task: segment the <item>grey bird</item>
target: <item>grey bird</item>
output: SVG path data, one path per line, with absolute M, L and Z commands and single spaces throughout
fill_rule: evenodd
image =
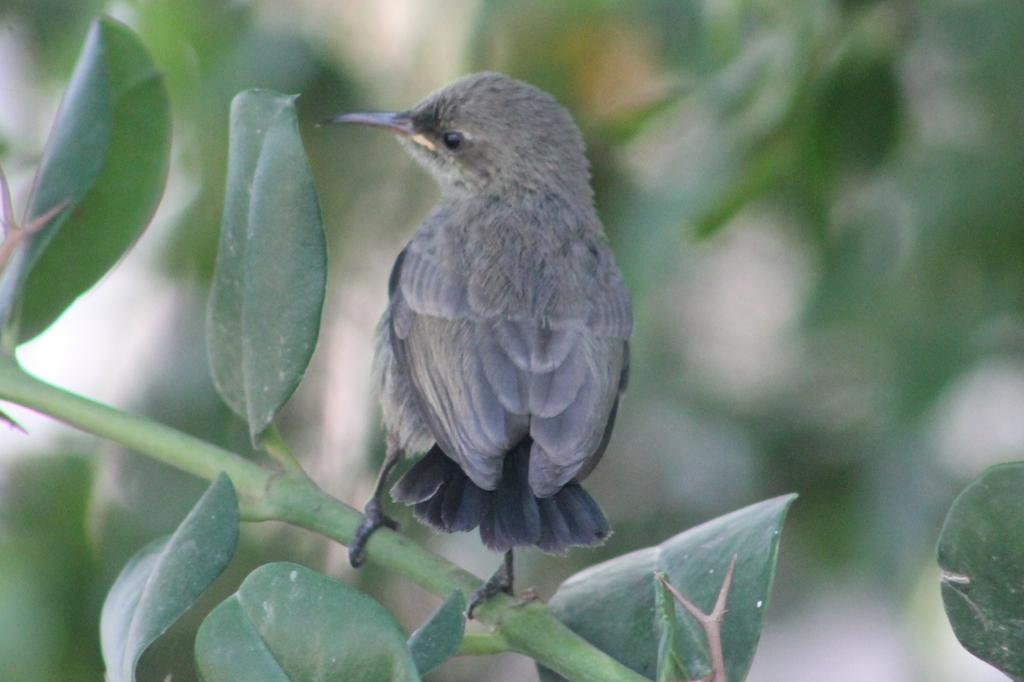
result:
M 391 489 L 393 499 L 413 506 L 416 518 L 443 532 L 478 530 L 483 543 L 506 559 L 475 601 L 512 587 L 512 548 L 533 545 L 550 554 L 604 542 L 610 531 L 605 515 L 581 484 L 599 462 L 609 442 L 619 398 L 627 383 L 632 314 L 629 296 L 596 214 L 582 135 L 567 111 L 546 92 L 498 73 L 469 75 L 444 87 L 405 112 L 345 114 L 330 121 L 378 126 L 390 130 L 439 183 L 442 196 L 397 258 L 389 279 L 389 304 L 379 325 L 376 352 L 387 454 L 364 520 L 350 549 L 350 562 L 359 566 L 369 534 L 382 525 L 395 526 L 382 510 L 381 497 L 390 473 L 402 457 L 426 453 Z

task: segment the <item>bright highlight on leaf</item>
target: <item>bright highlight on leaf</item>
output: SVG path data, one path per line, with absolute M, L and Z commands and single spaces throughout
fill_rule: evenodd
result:
M 197 503 L 171 536 L 152 542 L 135 555 L 122 570 L 107 596 L 101 614 L 101 645 L 108 681 L 113 682 L 134 682 L 137 663 L 143 652 L 181 616 L 222 572 L 234 554 L 238 542 L 239 516 L 237 497 L 229 479 L 222 473 Z
M 206 333 L 211 370 L 217 390 L 233 411 L 246 420 L 254 443 L 297 387 L 316 345 L 326 285 L 326 246 L 312 174 L 300 138 L 293 98 L 266 91 L 250 90 L 237 95 L 232 103 L 227 188 L 216 269 L 209 303 Z
M 420 678 L 400 627 L 388 611 L 370 597 L 355 589 L 297 564 L 280 562 L 262 566 L 249 575 L 236 593 L 211 612 L 200 628 L 196 643 L 196 660 L 204 682 L 235 682 L 239 680 L 310 682 L 333 680 L 386 680 L 390 682 L 416 682 Z
M 8 240 L 0 282 L 0 323 L 9 324 L 18 316 L 18 342 L 28 341 L 46 328 L 79 296 L 112 267 L 138 237 L 156 210 L 167 174 L 171 130 L 168 98 L 161 75 L 136 37 L 125 25 L 105 17 L 92 24 L 51 132 L 23 223 L 28 228 L 17 244 Z

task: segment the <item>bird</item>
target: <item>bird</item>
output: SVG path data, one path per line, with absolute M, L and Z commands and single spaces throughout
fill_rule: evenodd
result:
M 353 567 L 362 564 L 367 541 L 379 526 L 398 527 L 383 511 L 383 496 L 394 468 L 406 457 L 421 456 L 390 490 L 393 500 L 412 506 L 415 517 L 440 532 L 477 531 L 486 547 L 505 555 L 499 568 L 472 599 L 471 607 L 499 592 L 512 593 L 514 548 L 534 546 L 547 553 L 564 554 L 572 547 L 601 545 L 611 532 L 605 513 L 581 484 L 605 454 L 629 371 L 629 342 L 634 324 L 630 297 L 597 215 L 582 135 L 568 111 L 549 94 L 529 84 L 493 71 L 460 78 L 400 112 L 347 113 L 328 120 L 332 123 L 365 125 L 389 130 L 437 182 L 441 195 L 396 259 L 388 281 L 388 304 L 376 331 L 375 361 L 386 447 L 385 460 L 349 552 Z

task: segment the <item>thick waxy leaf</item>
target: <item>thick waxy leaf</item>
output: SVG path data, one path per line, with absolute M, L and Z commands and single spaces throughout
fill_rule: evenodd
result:
M 973 482 L 957 497 L 948 514 L 941 533 L 938 550 L 938 561 L 942 571 L 941 591 L 946 612 L 958 639 L 973 654 L 995 666 L 1014 679 L 1024 679 L 1024 463 L 1011 463 L 992 467 Z
M 148 223 L 158 203 L 167 174 L 171 131 L 168 99 L 162 77 L 131 30 L 108 17 L 93 23 L 75 68 L 44 154 L 24 223 L 60 205 L 65 207 L 40 231 L 27 238 L 0 276 L 0 320 L 7 322 L 16 311 L 20 314 L 19 340 L 29 340 L 49 326 L 74 299 L 94 284 L 128 249 Z
M 711 611 L 732 557 L 738 557 L 721 634 L 729 682 L 741 682 L 749 670 L 757 644 L 775 568 L 780 533 L 787 509 L 796 495 L 787 495 L 752 505 L 679 534 L 656 547 L 640 550 L 584 570 L 562 584 L 549 604 L 554 614 L 580 635 L 637 672 L 654 680 L 660 668 L 682 666 L 690 680 L 702 678 L 710 674 L 704 630 L 681 606 L 674 606 L 676 621 L 672 627 L 665 623 L 668 595 L 657 596 L 660 587 L 654 573 L 664 572 L 673 586 L 706 613 Z M 541 671 L 543 680 L 559 679 L 547 671 Z
M 101 613 L 101 645 L 108 678 L 111 682 L 131 682 L 139 659 L 144 650 L 183 614 L 226 567 L 237 547 L 239 528 L 239 513 L 236 495 L 229 479 L 221 474 L 171 536 L 151 543 L 134 556 L 122 571 L 107 596 Z
M 408 643 L 418 670 L 421 674 L 425 674 L 440 665 L 457 650 L 465 632 L 465 618 L 466 602 L 463 593 L 457 590 L 451 594 L 447 600 L 438 607 L 427 621 L 411 635 Z
M 656 628 L 658 639 L 658 646 L 656 666 L 656 682 L 671 682 L 683 679 L 685 674 L 683 667 L 676 653 L 676 629 L 677 625 L 676 602 L 666 585 L 659 580 L 655 584 L 655 608 Z
M 326 245 L 312 175 L 300 137 L 292 98 L 265 91 L 250 90 L 237 95 L 232 103 L 228 173 L 224 212 L 215 276 L 208 309 L 207 338 L 211 368 L 216 388 L 230 407 L 248 422 L 253 441 L 263 432 L 301 380 L 317 341 L 326 282 Z
M 338 680 L 398 682 L 420 680 L 400 626 L 380 604 L 357 590 L 299 565 L 282 562 L 263 565 L 249 575 L 236 593 L 213 611 L 199 629 L 196 644 L 196 660 L 204 682 L 234 682 L 238 680 L 275 680 L 305 682 Z

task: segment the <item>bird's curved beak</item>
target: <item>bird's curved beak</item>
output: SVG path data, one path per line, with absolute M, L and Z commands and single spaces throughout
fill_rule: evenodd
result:
M 344 114 L 325 120 L 324 124 L 357 124 L 383 128 L 402 135 L 410 137 L 417 134 L 412 120 L 407 114 L 392 112 L 373 112 L 371 113 L 352 113 Z

